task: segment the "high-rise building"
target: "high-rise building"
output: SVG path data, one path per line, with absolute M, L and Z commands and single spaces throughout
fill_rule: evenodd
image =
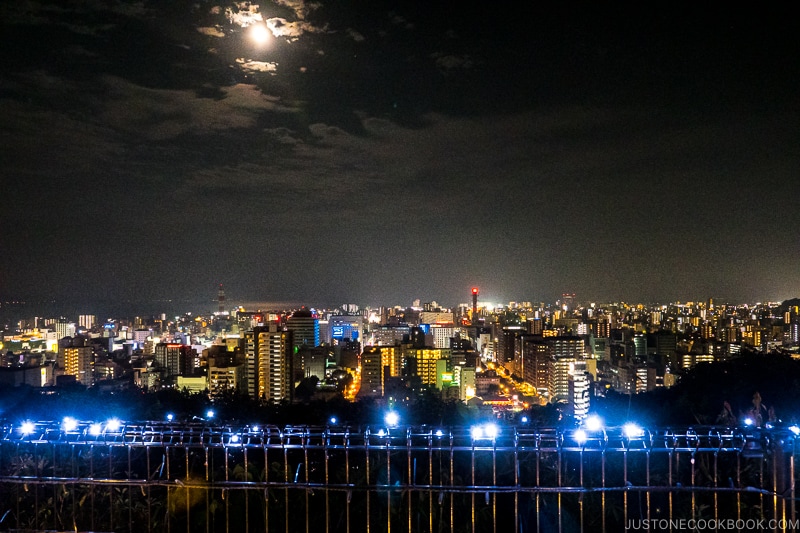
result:
M 576 361 L 572 366 L 569 375 L 569 403 L 573 416 L 578 420 L 584 419 L 588 414 L 590 406 L 590 376 L 586 369 L 585 361 Z
M 390 377 L 396 377 L 402 375 L 402 365 L 403 355 L 400 346 L 368 346 L 361 355 L 361 371 L 360 376 L 361 384 L 359 396 L 383 396 L 386 388 L 386 380 Z
M 294 312 L 287 320 L 287 329 L 292 332 L 293 340 L 293 345 L 298 348 L 302 346 L 313 347 L 320 345 L 319 328 L 319 323 L 318 318 L 308 309 L 304 308 Z
M 361 341 L 363 333 L 363 317 L 359 316 L 350 316 L 334 315 L 329 318 L 328 323 L 328 328 L 330 336 L 327 340 L 331 342 L 335 341 L 339 342 L 346 341 Z
M 245 364 L 243 381 L 247 383 L 248 395 L 267 400 L 279 401 L 283 399 L 293 400 L 294 375 L 292 331 L 282 331 L 276 322 L 271 324 L 254 328 L 252 333 L 248 332 L 245 336 Z
M 455 330 L 453 327 L 432 325 L 430 329 L 431 336 L 433 337 L 433 347 L 438 348 L 446 348 L 450 347 L 450 340 L 454 335 Z
M 553 371 L 552 375 L 553 385 L 553 399 L 560 400 L 569 400 L 569 386 L 570 375 L 575 367 L 575 363 L 584 359 L 584 342 L 582 338 L 570 336 L 549 337 L 546 342 L 551 343 L 553 352 Z
M 59 345 L 59 358 L 63 363 L 64 375 L 74 376 L 78 382 L 88 387 L 93 385 L 94 380 L 93 369 L 94 361 L 92 348 L 85 338 L 80 336 L 69 339 L 64 339 Z
M 193 351 L 190 345 L 172 343 L 159 343 L 155 345 L 154 355 L 155 361 L 160 368 L 165 369 L 165 378 L 177 378 L 177 376 L 189 376 L 193 374 L 194 365 L 193 362 Z
M 413 358 L 416 366 L 416 374 L 424 385 L 435 386 L 437 381 L 437 361 L 444 359 L 449 361 L 451 353 L 451 349 L 427 348 L 413 348 L 405 350 L 405 356 Z
M 60 318 L 52 324 L 52 326 L 58 335 L 59 339 L 66 337 L 71 337 L 75 336 L 76 330 L 75 324 L 70 322 L 65 318 Z
M 552 373 L 554 360 L 552 343 L 539 336 L 525 335 L 520 338 L 521 344 L 519 363 L 516 370 L 522 377 L 523 381 L 534 387 L 540 396 L 549 400 L 554 392 L 554 377 Z
M 91 330 L 94 326 L 96 322 L 96 318 L 95 315 L 79 315 L 78 324 L 81 328 L 83 328 L 87 330 Z
M 410 336 L 410 327 L 406 325 L 403 326 L 382 326 L 370 331 L 369 340 L 364 344 L 382 346 L 386 345 L 391 346 L 398 344 L 400 344 L 404 337 Z

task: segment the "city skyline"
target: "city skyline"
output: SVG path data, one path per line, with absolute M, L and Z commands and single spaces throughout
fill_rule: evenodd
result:
M 79 6 L 44 0 L 0 7 L 3 33 L 0 49 L 0 181 L 0 298 L 101 306 L 109 303 L 154 308 L 155 301 L 213 303 L 213 288 L 222 282 L 231 301 L 293 302 L 320 305 L 437 300 L 448 307 L 469 301 L 468 287 L 479 286 L 488 301 L 554 301 L 566 291 L 590 301 L 664 302 L 709 299 L 731 302 L 780 301 L 800 296 L 800 225 L 792 223 L 800 197 L 798 66 L 798 21 L 781 7 L 680 10 L 680 6 L 639 6 L 629 10 L 574 5 L 494 7 L 417 3 L 338 5 L 289 0 L 258 4 L 86 2 Z M 254 28 L 268 29 L 266 43 L 255 39 Z
M 344 314 L 362 314 L 368 310 L 384 309 L 422 309 L 429 305 L 449 311 L 456 311 L 461 308 L 468 310 L 472 307 L 472 293 L 466 290 L 460 300 L 448 302 L 435 298 L 419 298 L 415 296 L 408 296 L 399 301 L 382 301 L 358 302 L 350 300 L 334 303 L 295 300 L 277 301 L 267 301 L 233 298 L 226 294 L 224 304 L 217 297 L 219 286 L 214 288 L 214 299 L 210 292 L 205 299 L 161 299 L 149 302 L 103 300 L 91 302 L 80 301 L 7 301 L 0 301 L 0 315 L 7 319 L 37 316 L 41 318 L 58 316 L 75 318 L 87 314 L 94 316 L 100 320 L 162 315 L 173 317 L 183 315 L 210 316 L 224 308 L 225 312 L 244 311 L 248 312 L 267 311 L 288 314 L 301 309 L 315 309 L 327 314 L 337 310 Z M 507 300 L 502 300 L 486 295 L 481 291 L 477 306 L 482 312 L 493 313 L 503 309 L 513 310 L 538 309 L 560 309 L 568 298 L 571 312 L 589 308 L 603 309 L 628 308 L 658 309 L 663 307 L 684 306 L 700 308 L 713 307 L 749 307 L 766 306 L 775 308 L 788 305 L 797 305 L 800 301 L 800 296 L 780 300 L 734 301 L 711 298 L 701 298 L 682 300 L 648 301 L 625 300 L 618 298 L 603 300 L 588 298 L 572 293 L 564 293 L 551 300 L 547 299 L 521 297 Z

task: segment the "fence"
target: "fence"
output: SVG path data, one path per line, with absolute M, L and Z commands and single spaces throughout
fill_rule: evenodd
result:
M 193 424 L 27 424 L 22 426 L 6 425 L 0 428 L 0 530 L 53 531 L 145 531 L 402 532 L 471 532 L 620 531 L 624 529 L 687 529 L 687 524 L 712 530 L 739 523 L 777 531 L 799 529 L 795 513 L 795 434 L 789 430 L 735 429 L 711 427 L 641 430 L 629 428 L 565 430 L 484 425 L 473 428 L 399 427 L 215 427 Z

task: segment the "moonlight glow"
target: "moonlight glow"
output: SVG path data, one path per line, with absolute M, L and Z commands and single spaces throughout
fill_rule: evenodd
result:
M 250 27 L 250 36 L 252 40 L 258 44 L 265 44 L 269 39 L 270 33 L 266 26 L 262 24 L 255 24 Z

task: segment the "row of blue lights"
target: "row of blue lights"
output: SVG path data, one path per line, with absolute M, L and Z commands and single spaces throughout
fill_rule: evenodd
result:
M 90 435 L 97 436 L 104 432 L 109 433 L 116 433 L 121 429 L 123 422 L 116 418 L 112 418 L 103 423 L 94 422 L 89 425 L 87 430 Z M 80 425 L 79 421 L 72 417 L 64 417 L 61 422 L 60 427 L 63 432 L 68 433 L 76 431 Z M 36 423 L 29 421 L 23 421 L 19 427 L 19 431 L 22 436 L 27 436 L 36 432 Z
M 573 432 L 572 437 L 578 444 L 582 445 L 588 441 L 590 433 L 597 433 L 604 430 L 604 425 L 602 419 L 596 415 L 590 415 L 583 421 L 581 426 Z M 622 427 L 622 433 L 626 438 L 631 439 L 643 438 L 645 434 L 645 430 L 634 422 L 627 422 Z
M 583 420 L 580 426 L 572 432 L 572 440 L 581 445 L 585 444 L 591 436 L 597 437 L 597 433 L 605 433 L 604 425 L 602 419 L 596 415 L 592 415 Z M 104 423 L 92 422 L 85 427 L 85 431 L 92 436 L 98 436 L 104 433 L 118 433 L 123 426 L 123 422 L 116 418 L 111 418 Z M 471 426 L 470 433 L 473 440 L 496 440 L 500 434 L 500 427 L 492 422 Z M 628 422 L 621 427 L 622 435 L 628 439 L 643 439 L 647 431 L 640 426 L 632 422 Z M 384 417 L 385 429 L 381 428 L 375 434 L 380 437 L 388 436 L 390 428 L 396 428 L 400 423 L 400 415 L 394 411 L 388 411 Z M 77 431 L 80 424 L 77 420 L 71 417 L 66 417 L 61 421 L 60 428 L 65 434 Z M 28 436 L 36 432 L 37 424 L 31 421 L 23 421 L 17 429 L 22 437 Z M 206 418 L 193 417 L 196 420 L 208 421 L 214 418 L 215 411 L 210 409 L 205 414 Z M 800 436 L 800 426 L 796 425 L 785 427 L 796 436 Z M 235 434 L 230 437 L 230 443 L 237 443 L 241 441 L 241 437 Z M 259 425 L 246 426 L 249 432 L 259 432 Z M 437 429 L 432 435 L 439 437 L 443 437 L 445 433 L 441 429 Z M 339 420 L 333 415 L 328 421 L 330 425 L 336 425 Z M 753 420 L 747 419 L 744 426 L 753 427 Z M 174 418 L 173 414 L 168 414 L 166 418 L 168 422 L 173 422 Z M 523 417 L 520 422 L 527 423 L 527 417 Z M 772 429 L 772 425 L 768 423 L 765 428 Z

